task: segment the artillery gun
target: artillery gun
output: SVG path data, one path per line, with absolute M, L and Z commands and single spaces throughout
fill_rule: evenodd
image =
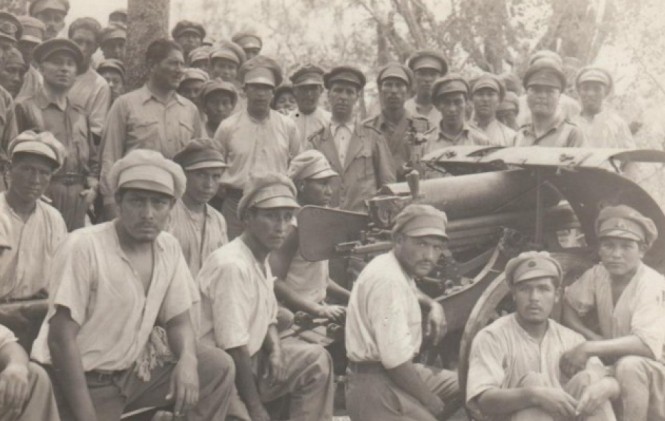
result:
M 443 305 L 448 324 L 448 334 L 434 356 L 457 360 L 462 391 L 466 382 L 467 362 L 471 341 L 477 332 L 493 320 L 513 310 L 503 272 L 504 267 L 509 259 L 526 250 L 547 250 L 561 262 L 565 273 L 564 282 L 567 286 L 596 261 L 594 223 L 600 209 L 608 205 L 627 204 L 654 220 L 661 235 L 644 258 L 646 263 L 662 273 L 665 269 L 665 217 L 660 206 L 641 186 L 621 175 L 621 167 L 629 162 L 665 163 L 665 152 L 650 150 L 629 151 L 620 149 L 458 146 L 441 149 L 423 157 L 428 172 L 442 172 L 452 176 L 385 185 L 368 203 L 369 214 L 356 213 L 306 206 L 298 215 L 300 242 L 303 257 L 309 261 L 343 259 L 346 271 L 352 279 L 370 259 L 391 249 L 390 232 L 395 217 L 405 205 L 415 202 L 429 204 L 446 212 L 448 218 L 449 252 L 443 256 L 430 275 L 417 281 L 420 288 Z M 555 310 L 554 317 L 560 318 L 560 308 Z M 426 358 L 434 358 L 430 350 Z

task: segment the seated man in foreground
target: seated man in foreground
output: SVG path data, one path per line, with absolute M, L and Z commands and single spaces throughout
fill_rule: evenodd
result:
M 234 367 L 230 358 L 222 350 L 197 344 L 190 320 L 189 310 L 198 297 L 192 278 L 177 240 L 169 234 L 162 232 L 175 201 L 181 197 L 185 188 L 185 176 L 181 168 L 155 151 L 134 150 L 114 164 L 109 174 L 109 184 L 113 189 L 119 217 L 113 221 L 78 230 L 70 235 L 55 255 L 53 271 L 54 290 L 49 310 L 32 350 L 32 357 L 45 366 L 58 386 L 56 396 L 63 420 L 90 421 L 118 421 L 123 411 L 149 406 L 174 405 L 174 416 L 200 421 L 224 420 L 233 391 Z M 152 359 L 148 364 L 138 363 L 148 342 L 153 343 L 152 330 L 157 323 L 164 327 L 172 355 L 165 361 Z
M 562 367 L 572 371 L 578 370 L 584 359 L 595 356 L 614 362 L 615 376 L 621 388 L 623 419 L 633 421 L 646 421 L 665 420 L 665 280 L 663 276 L 642 262 L 642 258 L 659 235 L 654 222 L 628 206 L 607 206 L 600 212 L 596 222 L 596 234 L 599 240 L 599 254 L 601 263 L 590 269 L 565 290 L 564 319 L 567 325 L 584 335 L 587 340 L 564 354 Z M 596 332 L 583 323 L 582 318 L 590 313 L 597 316 L 600 332 Z
M 289 419 L 293 421 L 331 420 L 333 407 L 333 378 L 331 356 L 319 345 L 301 343 L 294 339 L 280 340 L 276 326 L 277 302 L 274 291 L 274 279 L 267 261 L 269 253 L 279 248 L 285 239 L 293 217 L 293 211 L 298 208 L 295 185 L 285 176 L 277 173 L 268 173 L 249 181 L 238 204 L 238 217 L 244 224 L 244 233 L 212 253 L 205 261 L 196 280 L 202 294 L 201 309 L 201 343 L 224 349 L 232 356 L 237 369 L 236 383 L 239 394 L 253 421 L 271 420 L 264 404 L 286 395 L 290 396 Z
M 497 419 L 504 420 L 558 420 L 563 419 L 616 420 L 609 400 L 619 395 L 619 384 L 608 373 L 598 358 L 587 359 L 579 373 L 569 375 L 559 368 L 561 355 L 584 341 L 582 336 L 549 318 L 559 297 L 563 273 L 560 264 L 546 252 L 526 252 L 510 260 L 506 266 L 505 274 L 516 309 L 515 313 L 502 317 L 480 331 L 473 340 L 469 361 L 469 370 L 467 380 L 467 405 Z
M 346 393 L 347 408 L 352 421 L 421 420 L 435 420 L 454 413 L 459 407 L 460 396 L 456 373 L 411 362 L 419 351 L 423 340 L 421 306 L 428 310 L 424 338 L 437 346 L 445 331 L 445 316 L 441 305 L 417 289 L 414 278 L 423 277 L 429 274 L 445 249 L 447 237 L 445 230 L 447 222 L 445 214 L 428 205 L 409 205 L 397 216 L 393 230 L 394 247 L 392 251 L 374 258 L 362 271 L 353 287 L 348 308 L 345 335 L 348 359 L 348 387 Z

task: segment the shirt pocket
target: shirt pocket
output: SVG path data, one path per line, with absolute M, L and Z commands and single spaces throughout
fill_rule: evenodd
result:
M 358 168 L 363 169 L 361 174 L 366 181 L 373 182 L 375 181 L 375 174 L 374 167 L 372 159 L 372 151 L 367 145 L 363 145 L 362 149 L 358 152 L 354 158 L 354 162 Z
M 179 142 L 183 145 L 185 144 L 194 137 L 194 127 L 188 122 L 183 121 L 179 121 L 178 129 L 179 137 Z
M 159 129 L 160 122 L 156 120 L 137 120 L 132 126 L 132 132 L 131 136 L 137 143 L 138 148 L 151 149 L 160 151 L 159 144 L 161 139 Z

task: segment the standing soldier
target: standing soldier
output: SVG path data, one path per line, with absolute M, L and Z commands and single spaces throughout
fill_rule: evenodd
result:
M 214 137 L 217 146 L 222 153 L 229 167 L 222 176 L 222 183 L 226 189 L 222 210 L 228 225 L 229 239 L 237 237 L 242 231 L 242 226 L 237 216 L 237 204 L 242 196 L 245 185 L 250 176 L 254 176 L 267 172 L 275 172 L 286 174 L 290 160 L 301 151 L 298 132 L 294 122 L 288 117 L 271 109 L 270 105 L 275 89 L 282 81 L 282 73 L 278 64 L 273 60 L 264 56 L 257 56 L 245 63 L 240 70 L 247 101 L 245 109 L 235 113 L 221 123 Z
M 182 198 L 177 200 L 171 212 L 169 222 L 166 230 L 177 238 L 181 246 L 185 260 L 189 266 L 192 277 L 196 277 L 203 263 L 209 254 L 228 242 L 226 230 L 226 222 L 220 213 L 207 204 L 217 193 L 223 171 L 227 166 L 220 152 L 215 149 L 210 139 L 195 139 L 188 144 L 172 159 L 183 168 L 187 179 L 186 188 Z
M 233 112 L 238 100 L 238 94 L 236 88 L 232 83 L 219 80 L 210 80 L 203 87 L 200 96 L 201 107 L 204 114 L 205 128 L 207 136 L 212 139 L 222 121 L 229 117 Z
M 609 72 L 601 68 L 595 67 L 585 67 L 579 73 L 575 81 L 575 85 L 582 104 L 582 112 L 572 120 L 582 129 L 589 147 L 608 148 L 621 148 L 636 149 L 635 143 L 628 125 L 619 115 L 604 104 L 605 98 L 611 93 L 613 86 L 613 80 Z
M 98 145 L 104 128 L 111 101 L 111 90 L 105 79 L 99 75 L 92 65 L 92 57 L 98 48 L 101 31 L 101 25 L 94 18 L 84 17 L 75 20 L 69 27 L 69 38 L 78 45 L 83 55 L 83 70 L 76 79 L 74 85 L 69 92 L 68 96 L 72 103 L 81 109 L 87 117 L 95 143 Z
M 245 53 L 248 60 L 260 54 L 263 45 L 262 40 L 259 36 L 252 32 L 240 32 L 233 35 L 232 40 L 235 43 L 241 46 Z
M 421 115 L 428 119 L 431 127 L 438 127 L 441 120 L 441 114 L 434 105 L 432 101 L 432 86 L 435 80 L 446 75 L 448 68 L 447 62 L 441 54 L 435 51 L 423 50 L 417 52 L 408 59 L 407 66 L 414 72 L 415 92 L 415 96 L 405 102 L 405 108 L 413 115 Z
M 298 109 L 291 115 L 296 123 L 300 135 L 303 148 L 307 147 L 307 143 L 310 136 L 314 133 L 328 126 L 330 122 L 331 114 L 319 106 L 319 100 L 323 90 L 323 76 L 325 72 L 320 67 L 310 64 L 306 64 L 298 69 L 291 75 L 290 79 L 293 85 L 294 94 Z
M 111 101 L 112 103 L 119 97 L 125 93 L 125 66 L 120 60 L 114 59 L 105 59 L 100 62 L 97 68 L 97 72 L 108 82 L 112 95 Z
M 209 79 L 208 73 L 200 69 L 188 68 L 184 70 L 183 75 L 178 88 L 177 93 L 192 102 L 200 108 L 199 99 L 203 86 Z
M 54 38 L 65 28 L 65 19 L 70 8 L 69 0 L 33 0 L 30 5 L 28 10 L 30 15 L 38 19 L 43 22 L 46 28 L 44 38 L 46 40 Z
M 430 137 L 426 149 L 428 153 L 448 146 L 467 145 L 489 145 L 490 141 L 484 133 L 468 124 L 466 120 L 466 113 L 469 106 L 469 86 L 465 79 L 457 74 L 448 74 L 434 83 L 432 87 L 432 100 L 442 117 L 440 124 L 430 131 Z
M 427 118 L 413 114 L 404 108 L 405 102 L 413 81 L 413 74 L 409 68 L 398 63 L 389 63 L 378 72 L 377 81 L 381 104 L 381 112 L 377 115 L 366 120 L 363 125 L 371 127 L 377 131 L 381 132 L 387 144 L 392 156 L 397 179 L 403 181 L 405 173 L 419 161 L 427 139 L 425 134 L 430 128 Z
M 234 84 L 237 90 L 238 98 L 234 112 L 242 110 L 246 108 L 246 99 L 242 87 L 242 81 L 239 77 L 239 71 L 241 66 L 246 62 L 247 58 L 243 49 L 237 43 L 230 41 L 222 41 L 218 47 L 210 52 L 209 59 L 209 72 L 211 79 L 217 79 Z
M 570 122 L 558 108 L 559 100 L 566 84 L 565 74 L 556 59 L 541 58 L 529 67 L 523 79 L 523 84 L 526 90 L 526 97 L 531 116 L 531 122 L 520 127 L 515 144 L 517 146 L 581 147 L 585 144 L 584 134 L 580 128 Z
M 22 54 L 25 62 L 28 66 L 28 70 L 24 76 L 23 84 L 17 98 L 18 99 L 32 95 L 38 91 L 42 83 L 42 78 L 41 74 L 36 67 L 33 61 L 33 52 L 37 45 L 43 42 L 46 27 L 40 20 L 30 16 L 19 16 L 18 18 L 24 28 L 21 38 L 18 42 L 18 47 Z
M 188 63 L 191 68 L 197 68 L 202 70 L 209 74 L 210 74 L 210 55 L 212 51 L 212 48 L 205 45 L 192 50 L 187 58 Z
M 472 87 L 472 98 L 474 113 L 474 119 L 475 125 L 489 138 L 491 145 L 502 146 L 513 146 L 516 134 L 516 132 L 500 122 L 497 118 L 497 112 L 502 101 L 504 100 L 506 91 L 502 81 L 496 76 L 489 73 L 485 73 L 476 80 Z
M 143 87 L 122 96 L 114 103 L 109 113 L 102 141 L 102 177 L 107 173 L 115 162 L 132 150 L 140 148 L 157 150 L 170 159 L 192 139 L 200 137 L 202 128 L 199 113 L 195 104 L 176 93 L 183 72 L 184 60 L 181 47 L 172 40 L 162 39 L 152 42 L 146 50 L 146 60 L 149 70 L 148 79 Z M 107 216 L 112 212 L 113 194 L 103 179 L 101 186 L 104 197 Z
M 97 196 L 100 167 L 98 147 L 94 144 L 84 112 L 68 99 L 68 93 L 74 83 L 77 73 L 84 71 L 84 58 L 77 45 L 66 39 L 53 39 L 40 44 L 35 50 L 34 55 L 44 79 L 43 85 L 37 93 L 16 103 L 17 121 L 20 131 L 32 130 L 38 132 L 47 131 L 52 133 L 64 146 L 67 151 L 65 161 L 60 171 L 53 176 L 47 194 L 53 201 L 53 205 L 61 212 L 70 231 L 84 226 L 86 212 Z
M 102 30 L 100 41 L 100 47 L 103 53 L 105 59 L 116 59 L 122 61 L 125 59 L 125 54 L 126 38 L 127 36 L 125 27 L 117 24 L 112 24 Z
M 201 24 L 185 20 L 181 20 L 174 27 L 171 34 L 176 43 L 178 43 L 182 49 L 184 57 L 187 58 L 191 51 L 201 46 L 206 35 L 205 29 Z
M 310 146 L 324 154 L 333 168 L 340 176 L 340 185 L 332 201 L 332 206 L 351 211 L 363 212 L 367 210 L 365 201 L 374 196 L 381 186 L 395 181 L 395 171 L 390 151 L 380 132 L 373 128 L 357 123 L 354 119 L 354 108 L 366 83 L 365 75 L 354 66 L 340 66 L 334 68 L 324 76 L 324 85 L 328 91 L 328 97 L 332 111 L 331 123 L 310 137 Z
M 8 91 L 13 98 L 16 98 L 21 90 L 28 67 L 20 51 L 15 47 L 9 47 L 4 49 L 4 52 L 0 66 L 0 85 Z
M 347 408 L 352 421 L 387 421 L 410 420 L 433 421 L 454 413 L 461 403 L 456 373 L 413 363 L 414 357 L 419 353 L 423 338 L 436 346 L 444 335 L 446 326 L 444 309 L 439 303 L 418 290 L 415 280 L 428 275 L 445 249 L 447 237 L 446 230 L 447 219 L 444 213 L 428 205 L 412 205 L 403 209 L 396 218 L 392 234 L 394 246 L 392 251 L 376 257 L 363 269 L 353 287 L 347 313 L 345 332 L 348 366 Z M 428 313 L 424 324 L 421 307 Z
M 515 132 L 516 137 L 516 132 L 519 128 L 516 120 L 519 113 L 519 99 L 515 93 L 511 91 L 507 91 L 504 98 L 497 108 L 496 117 L 500 122 Z

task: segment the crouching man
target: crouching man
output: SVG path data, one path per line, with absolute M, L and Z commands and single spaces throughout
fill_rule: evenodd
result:
M 445 318 L 442 306 L 418 290 L 414 278 L 423 277 L 429 274 L 445 249 L 447 237 L 445 229 L 447 221 L 445 214 L 428 205 L 409 205 L 397 216 L 393 230 L 394 247 L 392 251 L 374 258 L 362 271 L 353 287 L 348 308 L 345 334 L 347 353 L 349 360 L 346 399 L 349 415 L 353 421 L 418 420 L 435 420 L 454 413 L 459 407 L 460 396 L 456 373 L 412 363 L 419 350 L 423 339 L 421 305 L 429 311 L 426 321 L 425 337 L 436 345 L 444 334 Z
M 298 208 L 295 185 L 285 176 L 277 173 L 267 173 L 248 182 L 237 208 L 238 216 L 245 228 L 243 234 L 212 253 L 206 260 L 197 277 L 197 283 L 202 294 L 201 309 L 201 343 L 216 346 L 227 351 L 232 357 L 236 366 L 236 383 L 239 394 L 253 421 L 271 420 L 264 404 L 286 395 L 290 396 L 289 419 L 293 421 L 310 421 L 331 420 L 333 407 L 333 379 L 331 358 L 323 348 L 317 345 L 301 343 L 291 339 L 280 340 L 276 329 L 277 303 L 274 291 L 274 278 L 267 260 L 270 252 L 279 249 L 285 240 L 290 228 L 294 210 Z
M 185 176 L 181 168 L 154 151 L 136 149 L 114 164 L 109 174 L 109 184 L 113 189 L 119 217 L 113 221 L 79 230 L 71 234 L 55 255 L 52 282 L 54 286 L 50 308 L 33 347 L 32 358 L 45 365 L 58 387 L 56 396 L 62 419 L 82 421 L 118 421 L 123 411 L 149 406 L 165 406 L 173 403 L 176 417 L 186 416 L 188 420 L 224 420 L 233 390 L 235 372 L 231 358 L 219 349 L 197 345 L 189 314 L 192 303 L 198 301 L 198 295 L 178 242 L 172 235 L 162 232 L 175 201 L 181 197 L 185 188 Z M 136 364 L 157 322 L 164 327 L 173 357 L 165 363 L 142 366 Z
M 600 212 L 595 225 L 601 263 L 590 269 L 565 291 L 564 320 L 572 328 L 584 335 L 588 339 L 563 355 L 563 365 L 573 371 L 578 369 L 584 359 L 595 356 L 614 362 L 615 376 L 621 387 L 623 419 L 632 421 L 665 420 L 665 278 L 641 261 L 645 253 L 657 238 L 658 233 L 654 222 L 628 206 L 608 206 Z M 590 313 L 598 318 L 599 330 L 594 330 L 581 319 Z
M 506 266 L 505 274 L 517 311 L 499 319 L 479 332 L 473 341 L 469 361 L 469 370 L 467 380 L 467 406 L 495 419 L 508 420 L 560 420 L 564 419 L 603 420 L 616 420 L 609 400 L 619 395 L 618 385 L 597 357 L 586 360 L 578 373 L 570 376 L 560 368 L 560 360 L 564 352 L 584 342 L 582 336 L 549 318 L 555 304 L 559 300 L 562 277 L 562 268 L 547 252 L 526 252 L 510 260 Z

